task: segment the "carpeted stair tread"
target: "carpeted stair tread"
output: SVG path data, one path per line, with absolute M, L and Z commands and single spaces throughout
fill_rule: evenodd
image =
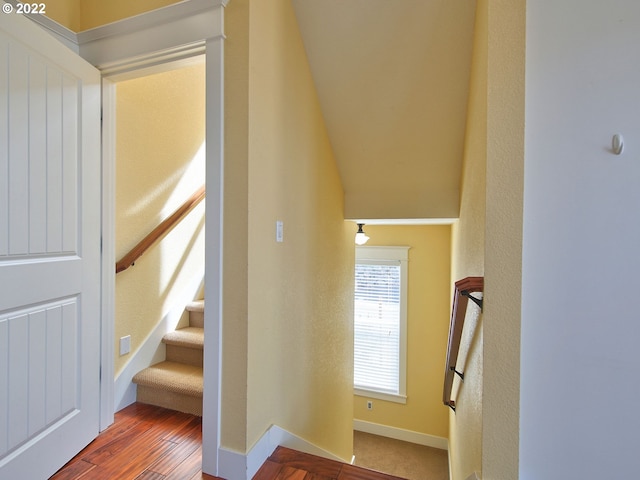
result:
M 133 381 L 137 386 L 136 396 L 138 401 L 196 415 L 202 416 L 203 372 L 204 326 L 204 299 L 189 303 L 186 307 L 190 325 L 165 334 L 162 341 L 166 346 L 166 360 L 151 366 L 139 372 L 133 377 Z
M 199 312 L 203 312 L 204 310 L 204 300 L 196 300 L 186 305 L 186 310 L 188 311 Z
M 133 378 L 133 382 L 139 385 L 157 388 L 161 388 L 176 393 L 196 397 L 202 397 L 203 389 L 203 368 L 174 362 L 165 361 L 151 366 L 137 373 Z
M 168 333 L 164 335 L 162 341 L 166 344 L 202 350 L 204 346 L 204 329 L 196 327 L 186 327 Z

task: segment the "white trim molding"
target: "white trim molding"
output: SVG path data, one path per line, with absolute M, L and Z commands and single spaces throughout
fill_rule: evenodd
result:
M 103 75 L 111 77 L 125 75 L 134 71 L 139 77 L 141 69 L 172 61 L 187 60 L 192 57 L 204 53 L 206 40 L 215 38 L 224 37 L 224 16 L 222 7 L 228 2 L 220 0 L 191 0 L 171 5 L 140 15 L 78 33 L 77 38 L 80 55 L 101 70 Z
M 445 438 L 405 429 L 354 419 L 353 424 L 354 430 L 413 443 L 421 445 L 440 449 L 448 451 L 448 440 Z
M 223 132 L 224 124 L 224 60 L 223 7 L 226 3 L 219 0 L 190 0 L 153 12 L 79 34 L 80 54 L 103 70 L 103 75 L 114 81 L 141 75 L 164 68 L 167 62 L 171 62 L 174 69 L 176 62 L 202 61 L 195 56 L 206 55 L 206 142 L 208 146 L 206 154 L 207 173 L 206 186 L 211 195 L 206 196 L 206 221 L 207 251 L 205 257 L 205 297 L 209 306 L 205 311 L 205 354 L 203 407 L 202 472 L 218 477 L 220 471 L 235 471 L 241 464 L 234 453 L 220 448 L 220 408 L 221 324 L 222 306 L 221 283 L 224 140 Z M 131 369 L 127 367 L 125 376 L 119 377 L 116 387 L 117 404 L 124 405 L 131 397 L 136 387 L 129 383 Z M 179 14 L 181 6 L 192 12 L 198 19 Z M 103 201 L 113 197 L 113 192 L 105 191 Z M 208 9 L 192 10 L 196 5 L 206 5 Z M 145 28 L 143 19 L 150 21 Z M 115 162 L 112 157 L 104 162 Z M 230 475 L 226 478 L 241 478 Z
M 355 246 L 355 258 L 356 264 L 390 264 L 396 262 L 400 265 L 400 296 L 399 329 L 398 388 L 398 392 L 385 392 L 354 385 L 354 395 L 385 400 L 402 404 L 406 404 L 407 398 L 406 392 L 407 376 L 407 323 L 408 301 L 408 267 L 410 246 Z
M 202 455 L 202 472 L 216 476 L 222 476 L 217 473 L 224 465 L 221 448 L 221 404 L 222 376 L 221 372 L 223 343 L 222 327 L 223 309 L 223 261 L 224 153 L 224 36 L 207 39 L 206 48 L 206 184 L 208 194 L 205 200 L 206 205 L 205 234 L 207 246 L 205 254 L 205 297 L 208 305 L 205 310 L 204 371 Z
M 115 330 L 115 214 L 115 197 L 107 198 L 103 195 L 102 200 L 102 227 L 101 231 L 102 253 L 102 283 L 101 296 L 102 308 L 101 331 L 101 378 L 100 431 L 104 430 L 113 423 L 115 410 L 114 353 L 113 349 Z M 110 192 L 115 191 L 115 162 L 111 161 L 115 156 L 115 124 L 116 92 L 114 83 L 102 78 L 102 192 Z
M 354 388 L 354 395 L 359 396 L 365 398 L 385 400 L 386 401 L 402 404 L 407 404 L 407 395 L 401 395 L 391 394 L 358 388 Z
M 226 478 L 251 480 L 263 464 L 278 446 L 282 446 L 343 463 L 349 462 L 317 446 L 298 436 L 287 431 L 276 425 L 272 425 L 254 445 L 247 455 L 220 447 L 219 459 L 220 465 L 219 476 Z

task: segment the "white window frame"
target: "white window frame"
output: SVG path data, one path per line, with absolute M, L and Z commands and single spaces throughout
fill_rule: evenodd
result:
M 354 394 L 359 396 L 384 400 L 405 404 L 407 400 L 406 391 L 407 349 L 407 308 L 408 286 L 408 252 L 410 247 L 406 246 L 356 246 L 355 264 L 364 261 L 383 262 L 388 261 L 400 262 L 400 308 L 399 363 L 399 390 L 398 394 L 392 394 L 354 387 Z

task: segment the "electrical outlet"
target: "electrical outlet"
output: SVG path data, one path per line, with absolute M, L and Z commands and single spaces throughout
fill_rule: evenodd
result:
M 367 402 L 367 410 L 372 410 L 373 408 L 373 401 L 369 400 Z

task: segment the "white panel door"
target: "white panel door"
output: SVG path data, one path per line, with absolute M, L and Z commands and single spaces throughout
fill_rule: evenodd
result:
M 100 321 L 100 73 L 27 19 L 15 14 L 0 14 L 0 479 L 46 479 L 90 442 L 99 432 Z

